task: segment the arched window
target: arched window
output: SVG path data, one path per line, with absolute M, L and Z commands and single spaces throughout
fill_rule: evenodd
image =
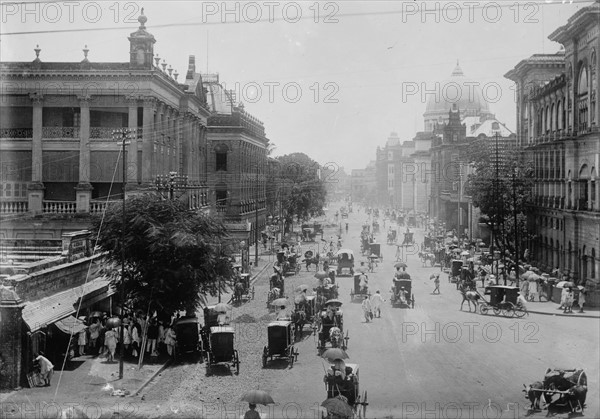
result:
M 549 132 L 551 128 L 551 124 L 550 107 L 546 106 L 545 117 L 545 132 L 547 133 Z
M 586 94 L 588 91 L 588 73 L 586 65 L 582 65 L 580 71 L 578 83 L 578 94 L 581 95 Z
M 550 129 L 551 131 L 555 131 L 556 129 L 556 123 L 555 110 L 556 108 L 554 103 L 553 102 L 551 106 L 550 123 Z

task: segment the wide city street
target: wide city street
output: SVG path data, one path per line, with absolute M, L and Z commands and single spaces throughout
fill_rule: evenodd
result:
M 395 417 L 476 418 L 525 417 L 530 403 L 524 398 L 523 385 L 542 379 L 547 368 L 584 368 L 590 388 L 598 388 L 598 320 L 593 318 L 577 318 L 531 314 L 520 319 L 469 312 L 467 304 L 460 310 L 461 296 L 438 267 L 423 266 L 417 254 L 419 248 L 405 248 L 403 256 L 413 281 L 415 308 L 392 308 L 389 302 L 397 246 L 385 244 L 385 229 L 378 235 L 384 257 L 372 273 L 368 273 L 370 292 L 380 291 L 386 300 L 380 317 L 366 324 L 359 299 L 350 300 L 352 277 L 337 277 L 344 316 L 344 330 L 349 333 L 348 362 L 360 364 L 360 393 L 367 392 L 366 416 L 370 418 Z M 267 310 L 268 273 L 269 269 L 255 284 L 256 298 L 233 310 L 237 349 L 240 353 L 241 365 L 239 377 L 224 367 L 208 378 L 204 364 L 189 363 L 169 368 L 146 391 L 138 413 L 153 415 L 199 415 L 216 418 L 239 417 L 248 407 L 237 400 L 249 388 L 259 388 L 270 392 L 277 404 L 261 410 L 271 417 L 303 418 L 320 417 L 319 406 L 326 396 L 323 378 L 327 362 L 318 357 L 315 338 L 306 326 L 303 340 L 297 343 L 298 359 L 291 369 L 286 361 L 274 361 L 264 370 L 261 363 L 262 348 L 266 343 L 266 325 L 275 316 Z M 349 231 L 343 234 L 343 247 L 353 249 L 358 264 L 363 258 L 360 253 L 360 230 L 367 217 L 355 211 L 348 217 Z M 304 266 L 298 276 L 288 276 L 285 281 L 286 294 L 292 298 L 294 288 L 301 284 L 314 284 L 314 265 L 308 273 Z M 598 394 L 588 393 L 585 417 L 600 417 Z M 441 294 L 431 295 L 434 285 L 429 275 L 441 272 Z M 423 230 L 415 229 L 415 243 L 422 243 Z M 317 243 L 303 243 L 302 251 L 317 247 Z M 325 240 L 336 232 L 332 229 L 325 232 Z M 545 410 L 528 417 L 543 417 Z M 529 303 L 531 309 L 542 303 Z

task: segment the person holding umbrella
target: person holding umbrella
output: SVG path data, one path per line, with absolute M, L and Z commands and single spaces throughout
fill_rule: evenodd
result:
M 241 397 L 240 401 L 245 401 L 249 403 L 249 409 L 242 418 L 247 419 L 261 419 L 261 415 L 256 409 L 258 404 L 266 405 L 275 403 L 270 395 L 264 391 L 260 390 L 252 390 L 247 392 Z

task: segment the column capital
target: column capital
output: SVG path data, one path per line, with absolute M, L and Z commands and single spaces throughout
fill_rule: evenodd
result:
M 89 106 L 90 103 L 92 99 L 93 98 L 89 95 L 78 95 L 77 98 L 79 100 L 80 106 Z
M 43 104 L 43 98 L 44 98 L 42 94 L 38 92 L 31 92 L 33 93 L 29 93 L 29 97 L 31 101 L 32 101 L 34 105 L 39 105 Z
M 125 100 L 130 107 L 133 106 L 137 106 L 138 102 L 140 99 L 140 97 L 136 95 L 129 95 L 125 97 Z
M 144 96 L 143 98 L 142 96 L 143 106 L 145 107 L 155 109 L 157 108 L 157 102 L 158 102 L 156 98 L 151 96 Z

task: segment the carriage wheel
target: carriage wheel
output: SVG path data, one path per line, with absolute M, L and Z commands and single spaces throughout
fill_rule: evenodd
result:
M 411 308 L 414 309 L 415 299 L 414 300 L 414 295 L 412 295 L 411 298 Z
M 585 372 L 582 371 L 580 374 L 580 375 L 577 382 L 578 385 L 587 386 L 587 377 L 585 373 Z
M 483 304 L 480 308 L 480 313 L 484 315 L 487 315 L 489 310 L 489 306 L 485 304 Z
M 503 306 L 502 311 L 503 316 L 510 318 L 514 316 L 515 314 L 514 305 L 513 307 L 512 303 L 507 303 L 507 304 Z
M 367 400 L 367 391 L 365 391 L 362 403 L 363 411 L 363 417 L 366 418 L 366 412 L 368 403 Z
M 236 365 L 236 374 L 239 375 L 240 363 L 238 353 L 236 349 L 234 352 L 234 361 Z
M 514 310 L 514 315 L 519 318 L 521 318 L 525 316 L 525 315 L 529 313 L 524 309 L 521 307 L 516 307 Z
M 494 314 L 497 316 L 499 316 L 500 315 L 502 311 L 498 306 L 494 306 L 493 309 Z

